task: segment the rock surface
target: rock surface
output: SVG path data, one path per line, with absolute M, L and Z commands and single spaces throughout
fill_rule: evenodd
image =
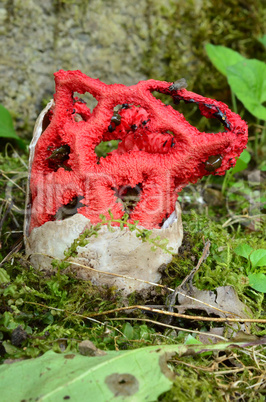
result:
M 131 4 L 123 0 L 111 2 L 99 0 L 71 2 L 46 0 L 42 2 L 31 0 L 12 0 L 0 5 L 1 66 L 0 71 L 0 102 L 8 109 L 22 117 L 22 122 L 17 121 L 17 125 L 23 124 L 26 119 L 32 125 L 40 110 L 44 99 L 50 99 L 54 92 L 54 80 L 53 73 L 59 69 L 74 70 L 79 69 L 95 78 L 103 79 L 108 83 L 119 82 L 128 85 L 133 84 L 146 77 L 139 72 L 138 66 L 143 55 L 148 35 L 148 28 L 144 17 L 147 4 L 139 0 Z M 137 7 L 139 15 L 134 15 Z
M 59 69 L 72 70 L 79 69 L 88 75 L 108 83 L 134 84 L 143 79 L 151 78 L 170 81 L 183 77 L 187 79 L 190 90 L 226 101 L 228 89 L 225 78 L 209 63 L 203 45 L 209 42 L 231 47 L 250 58 L 260 58 L 263 48 L 256 39 L 263 35 L 263 29 L 265 25 L 262 0 L 247 2 L 228 1 L 225 7 L 223 2 L 195 0 L 191 1 L 181 0 L 136 0 L 132 2 L 125 0 L 70 0 L 7 0 L 0 2 L 0 49 L 1 53 L 0 74 L 0 102 L 14 115 L 16 128 L 29 134 L 37 115 L 54 93 L 53 73 Z

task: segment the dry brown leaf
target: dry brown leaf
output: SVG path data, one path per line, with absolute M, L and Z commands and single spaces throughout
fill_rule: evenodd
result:
M 200 290 L 193 286 L 191 286 L 187 289 L 182 289 L 183 294 L 179 294 L 178 297 L 179 306 L 176 306 L 178 313 L 183 314 L 188 310 L 200 310 L 204 311 L 209 315 L 216 315 L 225 318 L 229 317 L 232 318 L 248 318 L 252 317 L 252 312 L 245 304 L 240 301 L 236 292 L 232 286 L 225 286 L 217 287 L 214 291 L 204 290 Z M 250 323 L 234 323 L 229 326 L 234 329 L 225 328 L 222 334 L 232 338 L 239 330 L 248 334 L 250 333 Z M 189 296 L 195 298 L 193 300 L 185 296 Z M 210 332 L 210 339 L 211 337 L 211 330 Z

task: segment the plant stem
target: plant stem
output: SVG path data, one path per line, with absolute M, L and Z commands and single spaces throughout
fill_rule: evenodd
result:
M 236 97 L 233 91 L 231 89 L 231 96 L 233 108 L 234 113 L 238 113 L 237 110 L 237 106 Z
M 257 128 L 255 128 L 255 139 L 254 150 L 256 155 L 258 156 L 258 149 L 259 135 L 259 131 L 261 131 Z M 260 123 L 259 119 L 257 117 L 256 122 L 256 124 L 259 125 Z
M 224 177 L 224 179 L 222 185 L 222 191 L 221 189 L 223 196 L 225 193 L 227 184 L 230 179 L 232 175 L 232 169 L 228 170 L 230 171 L 227 171 Z
M 261 145 L 265 144 L 266 140 L 266 122 L 265 120 L 261 135 L 260 145 Z

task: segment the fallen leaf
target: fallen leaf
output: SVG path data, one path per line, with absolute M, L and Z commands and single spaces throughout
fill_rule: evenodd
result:
M 209 315 L 216 315 L 225 318 L 229 317 L 234 318 L 248 318 L 252 317 L 252 312 L 245 304 L 240 301 L 236 292 L 232 286 L 226 286 L 218 287 L 213 291 L 200 290 L 193 286 L 188 289 L 182 290 L 183 295 L 179 293 L 178 297 L 179 307 L 177 305 L 178 313 L 183 314 L 188 310 L 200 310 L 204 311 Z M 234 328 L 237 331 L 242 331 L 246 333 L 250 333 L 251 323 L 230 323 L 230 327 Z M 227 337 L 233 336 L 234 332 L 233 330 L 227 329 Z M 194 298 L 195 300 L 189 299 L 186 295 Z
M 50 350 L 39 358 L 26 360 L 13 364 L 3 364 L 0 368 L 1 400 L 17 402 L 34 400 L 50 402 L 65 400 L 84 401 L 90 400 L 94 402 L 111 401 L 111 400 L 136 402 L 141 401 L 155 401 L 160 394 L 170 389 L 175 375 L 166 362 L 174 355 L 193 355 L 203 353 L 230 349 L 232 348 L 266 344 L 266 339 L 262 338 L 253 342 L 234 343 L 230 342 L 210 345 L 186 345 L 182 344 L 153 346 L 126 351 L 107 351 L 105 355 L 92 357 L 83 356 L 75 353 L 64 353 L 58 354 Z

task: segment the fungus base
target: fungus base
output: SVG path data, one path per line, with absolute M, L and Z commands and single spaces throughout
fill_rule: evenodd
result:
M 113 286 L 122 291 L 124 295 L 150 287 L 152 283 L 157 283 L 161 277 L 160 271 L 172 260 L 172 256 L 159 248 L 153 252 L 150 243 L 144 242 L 136 235 L 136 231 L 129 231 L 128 227 L 122 230 L 118 227 L 113 227 L 111 232 L 105 224 L 100 229 L 97 237 L 90 237 L 87 246 L 77 248 L 77 255 L 69 259 L 72 263 L 67 271 L 71 270 L 76 273 L 78 277 L 88 280 L 97 285 Z M 51 264 L 53 259 L 61 260 L 65 257 L 64 253 L 86 228 L 90 227 L 90 221 L 80 213 L 64 220 L 48 222 L 38 228 L 34 228 L 26 241 L 26 252 L 33 266 L 41 270 L 52 272 L 54 269 Z M 177 254 L 183 238 L 183 232 L 180 206 L 177 202 L 175 211 L 164 224 L 163 228 L 152 230 L 152 237 L 160 236 L 161 239 L 168 238 L 168 247 L 172 248 L 173 253 Z

